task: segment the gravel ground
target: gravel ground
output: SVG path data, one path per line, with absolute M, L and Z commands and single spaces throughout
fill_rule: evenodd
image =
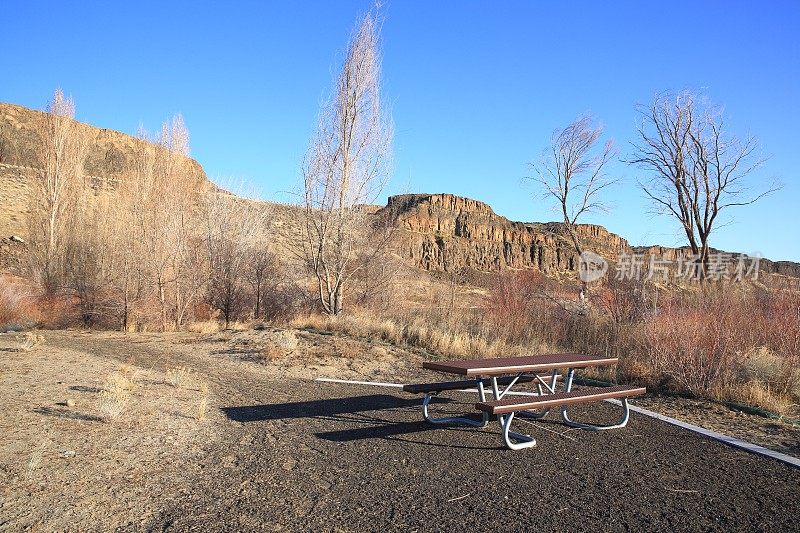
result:
M 554 421 L 522 422 L 515 428 L 537 437 L 537 448 L 514 452 L 502 448 L 496 423 L 485 429 L 431 426 L 421 421 L 418 398 L 395 389 L 316 382 L 307 378 L 321 374 L 352 379 L 419 379 L 419 354 L 365 341 L 303 332 L 265 331 L 207 336 L 60 332 L 46 332 L 47 344 L 28 355 L 10 352 L 11 340 L 0 340 L 0 391 L 6 409 L 0 411 L 0 530 L 340 530 L 450 530 L 467 528 L 521 530 L 649 530 L 800 531 L 800 471 L 634 413 L 625 429 L 596 433 L 568 429 Z M 131 412 L 112 425 L 92 419 L 93 389 L 122 361 L 135 366 L 141 377 Z M 209 383 L 209 414 L 205 422 L 194 420 L 198 391 L 175 391 L 164 382 L 164 370 L 182 365 L 194 368 L 199 378 Z M 471 412 L 472 396 L 455 392 L 434 406 L 441 414 Z M 614 406 L 604 404 L 575 411 L 576 417 L 600 422 L 614 418 Z M 31 480 L 25 467 L 44 434 L 51 445 Z M 287 348 L 264 364 L 262 346 L 273 343 Z M 78 399 L 75 408 L 58 405 L 69 395 Z M 78 451 L 74 457 L 62 457 L 64 449 Z
M 599 433 L 567 430 L 555 422 L 528 423 L 525 429 L 540 441 L 536 449 L 514 452 L 501 448 L 496 424 L 484 430 L 433 427 L 421 421 L 417 400 L 391 389 L 294 381 L 273 384 L 275 395 L 268 403 L 224 406 L 223 411 L 234 422 L 228 442 L 239 443 L 221 450 L 213 475 L 205 475 L 189 494 L 151 525 L 156 528 L 237 530 L 265 526 L 270 529 L 361 530 L 452 530 L 460 528 L 528 530 L 538 526 L 546 530 L 731 530 L 793 531 L 800 529 L 800 471 L 770 460 L 742 452 L 646 417 L 634 415 L 626 429 Z M 585 415 L 597 419 L 613 416 L 613 405 L 584 408 Z M 457 412 L 470 406 L 453 402 L 438 406 L 444 411 Z

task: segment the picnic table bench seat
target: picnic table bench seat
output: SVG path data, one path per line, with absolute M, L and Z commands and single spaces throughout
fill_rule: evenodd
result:
M 544 408 L 595 402 L 610 399 L 626 398 L 643 395 L 647 392 L 645 388 L 620 385 L 600 388 L 593 390 L 562 392 L 536 397 L 528 397 L 479 402 L 475 404 L 476 408 L 491 415 L 499 415 L 522 411 L 533 410 Z
M 422 383 L 407 384 L 403 386 L 403 391 L 414 394 L 426 393 L 436 393 L 444 391 L 468 389 L 477 385 L 477 379 L 472 379 L 468 380 L 462 380 L 442 382 Z M 538 380 L 536 375 L 523 375 L 518 377 L 516 383 L 524 383 Z M 497 379 L 499 385 L 509 385 L 514 380 L 514 376 L 507 376 Z M 491 382 L 490 378 L 484 378 L 479 381 L 485 386 L 491 386 Z M 537 377 L 544 381 L 552 379 L 552 375 L 542 375 Z

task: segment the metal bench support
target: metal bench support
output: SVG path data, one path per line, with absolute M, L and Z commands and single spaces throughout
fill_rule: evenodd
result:
M 617 423 L 608 425 L 597 425 L 578 422 L 571 420 L 568 415 L 566 406 L 560 407 L 561 418 L 565 424 L 571 427 L 592 431 L 599 431 L 624 427 L 627 425 L 630 415 L 630 411 L 627 397 L 621 399 L 622 413 L 621 419 Z M 574 374 L 574 369 L 569 369 L 565 385 L 565 392 L 570 392 L 571 390 Z
M 559 376 L 557 370 L 553 370 L 551 375 L 549 384 L 544 382 L 541 377 L 537 375 L 536 378 L 537 391 L 540 397 L 545 394 L 544 390 L 548 390 L 546 394 L 553 394 L 557 385 L 557 380 Z M 530 418 L 536 420 L 540 419 L 547 415 L 550 411 L 550 408 L 545 408 L 540 411 L 521 411 L 517 414 L 521 417 Z
M 515 413 L 510 413 L 504 416 L 498 416 L 498 418 L 501 422 L 502 426 L 502 439 L 505 446 L 512 450 L 518 450 L 533 447 L 537 445 L 535 438 L 527 435 L 511 432 L 510 427 L 514 417 Z
M 489 421 L 489 417 L 488 413 L 482 413 L 481 420 L 476 420 L 464 417 L 443 417 L 435 418 L 430 416 L 428 406 L 434 396 L 438 396 L 439 392 L 430 392 L 425 394 L 422 404 L 422 410 L 424 419 L 433 424 L 463 424 L 478 427 L 484 427 L 488 425 Z M 486 401 L 486 396 L 483 383 L 479 378 L 476 382 L 479 394 L 480 401 Z

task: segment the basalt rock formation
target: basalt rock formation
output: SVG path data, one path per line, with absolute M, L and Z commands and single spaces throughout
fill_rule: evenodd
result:
M 36 178 L 40 165 L 36 150 L 40 143 L 37 128 L 46 115 L 42 112 L 7 103 L 0 103 L 0 236 L 6 237 L 13 235 L 26 236 L 28 231 L 26 220 L 31 181 Z M 137 145 L 145 141 L 114 130 L 104 129 L 80 123 L 91 139 L 84 166 L 85 175 L 94 180 L 105 180 L 111 182 L 128 179 Z M 190 159 L 187 163 L 188 173 L 186 178 L 195 182 L 199 191 L 213 187 L 202 168 L 196 161 Z
M 578 259 L 562 225 L 557 223 L 530 223 L 514 222 L 494 213 L 490 206 L 482 202 L 447 194 L 410 194 L 390 197 L 384 212 L 393 217 L 397 229 L 396 250 L 398 254 L 418 267 L 427 270 L 454 272 L 466 268 L 484 271 L 535 268 L 546 273 L 575 270 Z M 577 229 L 587 248 L 610 258 L 631 248 L 626 240 L 596 225 L 581 225 Z
M 576 270 L 579 260 L 562 223 L 527 223 L 511 221 L 495 213 L 487 203 L 448 194 L 409 194 L 389 197 L 388 205 L 379 212 L 393 219 L 396 227 L 395 249 L 397 254 L 417 267 L 429 271 L 457 272 L 465 268 L 489 272 L 510 269 L 536 269 L 547 274 Z M 623 238 L 597 225 L 580 224 L 575 228 L 585 248 L 594 252 L 613 262 L 622 254 L 642 254 L 646 259 L 650 254 L 674 262 L 682 253 L 686 258 L 691 254 L 687 248 L 647 247 L 633 247 Z M 800 278 L 800 264 L 788 261 L 772 261 L 762 258 L 759 264 L 760 272 Z M 739 254 L 728 254 L 735 260 Z M 713 249 L 713 253 L 725 253 Z

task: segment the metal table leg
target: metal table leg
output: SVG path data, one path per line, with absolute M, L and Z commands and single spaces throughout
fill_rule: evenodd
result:
M 488 413 L 482 412 L 481 420 L 476 420 L 464 417 L 443 417 L 435 418 L 430 415 L 428 407 L 433 397 L 438 396 L 439 392 L 425 394 L 422 404 L 422 410 L 424 419 L 428 422 L 434 424 L 463 424 L 478 427 L 484 427 L 488 425 L 489 421 L 489 417 Z M 483 383 L 480 379 L 476 380 L 479 396 L 481 402 L 486 401 L 486 396 Z
M 497 415 L 497 419 L 502 431 L 502 441 L 505 446 L 512 450 L 518 450 L 536 446 L 536 440 L 532 437 L 528 435 L 511 432 L 510 427 L 514 417 L 514 412 L 507 415 Z M 510 389 L 516 382 L 519 376 L 515 379 L 501 392 L 498 385 L 496 376 L 491 376 L 492 389 L 495 400 L 500 400 Z

